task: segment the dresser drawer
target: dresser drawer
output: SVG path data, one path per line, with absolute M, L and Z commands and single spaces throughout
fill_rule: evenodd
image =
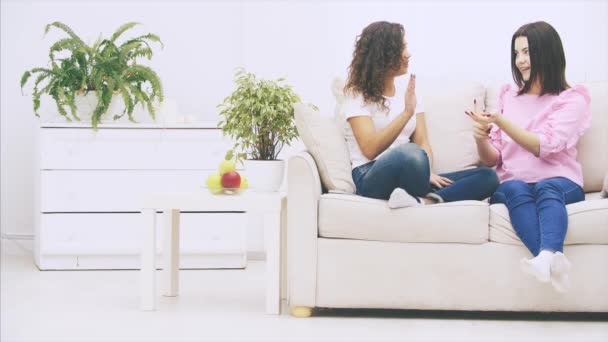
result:
M 122 128 L 100 129 L 96 132 L 91 129 L 75 128 L 41 128 L 40 137 L 41 169 L 51 170 L 58 169 L 95 169 L 99 170 L 108 169 L 117 170 L 140 169 L 215 169 L 232 145 L 231 141 L 223 137 L 220 129 L 126 129 Z
M 207 176 L 215 170 L 75 170 L 41 171 L 41 212 L 137 212 L 141 210 L 143 195 L 150 192 L 201 191 L 207 195 L 212 196 L 204 187 Z
M 42 214 L 40 235 L 41 255 L 139 255 L 143 241 L 143 219 L 141 214 L 133 213 L 75 213 L 73 214 Z M 223 213 L 181 213 L 180 218 L 180 253 L 185 254 L 246 254 L 246 232 L 247 214 Z M 157 251 L 162 253 L 163 213 L 158 213 L 157 218 Z

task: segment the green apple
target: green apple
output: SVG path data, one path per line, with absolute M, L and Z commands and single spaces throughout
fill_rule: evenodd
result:
M 241 178 L 240 191 L 242 191 L 248 188 L 248 182 L 245 176 L 241 175 Z
M 217 194 L 222 192 L 223 188 L 221 182 L 221 176 L 217 173 L 209 175 L 206 181 L 206 185 L 213 194 Z
M 235 163 L 230 160 L 224 160 L 220 163 L 219 168 L 219 175 L 222 176 L 226 173 L 228 172 L 235 171 L 236 167 Z

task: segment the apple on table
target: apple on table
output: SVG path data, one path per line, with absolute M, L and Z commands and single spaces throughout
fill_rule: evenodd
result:
M 232 160 L 232 151 L 229 151 L 226 155 L 225 159 L 219 164 L 219 173 L 215 173 L 208 176 L 206 183 L 206 185 L 213 194 L 217 194 L 224 193 L 227 189 L 233 193 L 236 192 L 240 192 L 248 188 L 248 183 L 247 179 L 236 171 L 236 165 Z
M 231 171 L 224 173 L 221 178 L 221 183 L 224 188 L 239 189 L 241 184 L 241 177 L 239 173 L 235 171 Z

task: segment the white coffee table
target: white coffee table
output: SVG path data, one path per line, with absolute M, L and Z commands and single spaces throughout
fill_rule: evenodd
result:
M 148 311 L 156 309 L 156 280 L 155 276 L 156 266 L 155 258 L 156 244 L 156 210 L 163 210 L 164 217 L 163 251 L 161 260 L 162 266 L 162 272 L 161 277 L 163 285 L 163 296 L 177 296 L 179 287 L 179 223 L 180 211 L 239 212 L 249 213 L 254 212 L 263 214 L 264 220 L 264 243 L 266 255 L 266 294 L 265 309 L 267 314 L 280 314 L 280 252 L 281 234 L 280 229 L 281 201 L 283 196 L 279 193 L 267 193 L 248 190 L 238 195 L 211 195 L 206 188 L 197 191 L 187 192 L 169 192 L 151 193 L 144 195 L 142 209 L 144 232 L 143 244 L 141 254 L 141 308 Z

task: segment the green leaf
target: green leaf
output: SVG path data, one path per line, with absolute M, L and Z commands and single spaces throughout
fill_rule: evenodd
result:
M 20 81 L 20 85 L 23 95 L 23 88 L 25 84 L 26 84 L 28 80 L 31 75 L 31 73 L 30 71 L 26 71 L 22 76 Z
M 63 23 L 57 21 L 50 24 L 46 25 L 44 33 L 46 35 L 49 31 L 51 27 L 55 27 L 62 30 L 67 33 L 70 37 L 78 41 L 81 45 L 85 45 L 81 38 L 75 34 L 71 28 Z
M 122 25 L 115 31 L 110 40 L 112 42 L 116 41 L 116 39 L 120 37 L 124 32 L 130 29 L 139 24 L 138 22 L 129 22 L 127 23 Z

